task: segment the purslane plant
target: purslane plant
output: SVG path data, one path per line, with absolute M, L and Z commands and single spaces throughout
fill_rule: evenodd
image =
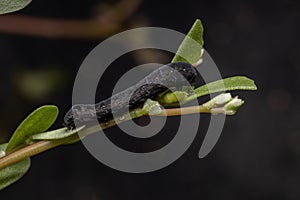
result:
M 232 97 L 230 93 L 224 93 L 220 94 L 201 105 L 185 107 L 164 109 L 161 105 L 166 106 L 178 106 L 178 101 L 182 105 L 190 101 L 208 94 L 226 92 L 236 90 L 257 90 L 254 81 L 244 76 L 235 76 L 212 82 L 194 89 L 194 95 L 189 95 L 183 91 L 170 92 L 165 94 L 161 97 L 160 102 L 149 99 L 144 103 L 143 107 L 132 110 L 128 113 L 123 114 L 122 119 L 116 118 L 105 123 L 99 124 L 102 126 L 83 126 L 74 130 L 70 130 L 66 127 L 54 130 L 47 131 L 55 121 L 59 112 L 57 107 L 53 105 L 42 106 L 31 113 L 18 127 L 7 144 L 0 144 L 0 189 L 4 188 L 21 178 L 28 170 L 30 166 L 30 157 L 58 146 L 67 144 L 71 144 L 80 140 L 80 138 L 77 133 L 80 129 L 82 137 L 116 125 L 123 122 L 146 115 L 169 116 L 174 116 L 197 113 L 203 113 L 233 115 L 245 102 L 237 97 Z M 192 63 L 199 61 L 203 51 L 203 28 L 200 19 L 196 21 L 186 37 L 191 38 L 199 44 L 201 48 L 192 47 L 186 38 L 180 46 L 177 53 L 171 62 L 176 62 L 180 61 Z M 178 55 L 184 55 L 184 58 Z

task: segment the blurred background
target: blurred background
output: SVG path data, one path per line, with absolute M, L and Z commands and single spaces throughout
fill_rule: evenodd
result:
M 6 142 L 19 124 L 33 109 L 46 104 L 56 104 L 60 110 L 59 118 L 52 128 L 62 127 L 64 113 L 70 108 L 73 83 L 78 69 L 86 56 L 95 46 L 108 37 L 121 31 L 136 27 L 153 26 L 169 28 L 186 34 L 197 17 L 201 20 L 204 26 L 205 49 L 209 52 L 224 77 L 239 75 L 245 75 L 255 80 L 259 89 L 255 92 L 234 92 L 247 102 L 235 116 L 227 118 L 221 137 L 212 152 L 203 159 L 198 159 L 198 152 L 205 134 L 209 116 L 201 116 L 202 124 L 194 143 L 182 157 L 168 167 L 155 172 L 143 174 L 129 174 L 114 170 L 100 163 L 90 155 L 81 143 L 60 147 L 33 157 L 30 171 L 19 181 L 0 192 L 0 198 L 4 200 L 13 199 L 72 199 L 76 200 L 131 199 L 282 199 L 294 200 L 300 199 L 300 130 L 299 126 L 300 114 L 300 40 L 300 2 L 295 0 L 264 1 L 260 0 L 206 1 L 197 0 L 175 1 L 110 0 L 104 1 L 88 0 L 82 1 L 34 0 L 24 9 L 15 13 L 0 16 L 0 92 L 0 143 Z M 117 76 L 115 80 L 108 75 L 105 81 L 108 85 L 102 92 L 103 97 L 109 97 L 113 82 L 134 65 L 152 62 L 168 63 L 173 56 L 165 52 L 149 50 L 133 52 L 122 57 L 111 66 L 109 71 Z M 116 127 L 106 132 L 116 142 L 134 149 L 135 145 L 141 145 L 139 149 L 158 148 L 169 142 L 173 136 L 160 133 L 160 136 L 139 144 L 135 141 L 131 143 Z M 174 126 L 171 119 L 165 128 L 172 131 Z

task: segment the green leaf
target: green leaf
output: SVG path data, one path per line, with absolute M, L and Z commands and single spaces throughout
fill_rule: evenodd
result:
M 0 3 L 0 14 L 3 14 L 12 12 L 17 11 L 24 8 L 25 7 L 32 1 L 30 0 L 1 0 Z
M 201 21 L 197 19 L 190 30 L 178 49 L 176 54 L 173 59 L 172 62 L 187 62 L 192 64 L 197 62 L 200 58 L 201 54 L 201 50 L 203 46 L 204 42 L 203 37 L 203 27 Z
M 237 90 L 257 90 L 257 88 L 253 80 L 248 78 L 244 76 L 237 76 L 233 77 L 227 78 L 221 80 L 215 81 L 199 87 L 194 90 L 194 94 L 190 96 L 189 96 L 180 103 L 184 104 L 190 101 L 209 94 L 220 92 L 230 91 Z M 172 103 L 170 104 L 164 104 L 164 106 L 171 106 L 171 107 L 175 106 L 179 106 L 179 104 L 177 103 Z
M 18 148 L 27 144 L 26 142 L 32 135 L 46 131 L 55 121 L 58 115 L 58 109 L 56 106 L 50 105 L 46 105 L 48 106 L 43 106 L 37 109 L 30 114 L 18 127 L 11 138 L 9 142 L 7 147 L 6 152 L 9 153 Z
M 236 76 L 234 77 L 226 78 L 221 80 L 215 81 L 202 86 L 194 90 L 194 91 L 197 95 L 197 97 L 199 97 L 210 94 L 220 92 L 230 91 L 237 90 L 257 90 L 257 88 L 253 80 L 248 78 L 244 76 Z
M 58 129 L 51 131 L 46 132 L 33 135 L 32 138 L 34 140 L 56 140 L 68 137 L 72 135 L 77 133 L 77 132 L 81 130 L 86 126 L 82 126 L 77 129 L 75 129 L 71 131 L 66 128 L 67 127 L 59 129 Z
M 20 179 L 26 173 L 30 167 L 30 158 L 27 158 L 19 162 L 9 166 L 5 168 L 0 170 L 0 190 L 1 190 Z M 8 143 L 4 144 L 0 144 L 0 151 L 4 151 L 6 148 Z

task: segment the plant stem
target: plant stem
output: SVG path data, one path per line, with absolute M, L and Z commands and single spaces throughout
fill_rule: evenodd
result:
M 0 170 L 24 159 L 38 154 L 61 145 L 69 143 L 80 139 L 78 135 L 75 134 L 68 137 L 62 139 L 49 141 L 41 141 L 34 143 L 30 145 L 17 150 L 1 158 L 0 159 Z M 178 108 L 166 109 L 162 109 L 162 112 L 153 116 L 175 116 L 192 114 L 199 113 L 209 113 L 220 114 L 224 114 L 224 110 L 221 108 L 217 108 L 209 110 L 202 106 L 192 106 L 188 107 Z M 130 120 L 134 118 L 141 117 L 140 115 L 135 115 L 135 113 L 128 113 L 121 117 L 110 121 L 106 123 L 102 123 L 99 125 L 88 127 L 84 129 L 80 132 L 80 137 L 82 138 L 93 133 L 106 129 L 126 121 Z
M 38 154 L 42 152 L 53 148 L 61 144 L 60 142 L 56 141 L 41 141 L 33 144 L 20 149 L 9 154 L 8 155 L 1 158 L 0 159 L 0 170 L 4 168 L 22 160 L 28 157 Z
M 191 107 L 180 108 L 176 108 L 166 109 L 162 110 L 162 113 L 160 114 L 157 115 L 159 116 L 172 116 L 185 115 L 199 113 L 211 113 L 211 111 L 202 106 L 189 106 Z
M 103 38 L 111 35 L 123 29 L 124 23 L 127 19 L 131 17 L 137 9 L 141 2 L 141 0 L 123 0 L 120 1 L 110 8 L 103 8 L 101 13 L 93 18 L 89 19 L 51 19 L 47 18 L 39 17 L 13 15 L 5 15 L 1 16 L 0 21 L 0 32 L 33 36 L 51 38 L 81 38 L 94 39 Z

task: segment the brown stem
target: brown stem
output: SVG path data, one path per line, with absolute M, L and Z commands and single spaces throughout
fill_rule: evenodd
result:
M 9 15 L 4 16 L 0 16 L 0 32 L 6 33 L 10 33 L 24 35 L 36 36 L 50 38 L 101 38 L 109 35 L 117 31 L 120 27 L 118 23 L 113 23 L 102 21 L 97 19 L 79 20 L 65 20 L 61 19 L 57 20 L 53 19 L 40 18 L 25 16 Z
M 0 16 L 0 32 L 4 33 L 8 33 L 24 35 L 36 36 L 50 38 L 85 38 L 94 39 L 106 37 L 118 31 L 123 28 L 123 22 L 129 18 L 133 14 L 140 4 L 141 0 L 123 0 L 114 6 L 107 10 L 107 9 L 102 13 L 98 16 L 92 19 L 88 19 L 84 20 L 80 19 L 67 20 L 63 19 L 50 19 L 38 17 L 34 17 L 17 15 L 4 15 Z
M 0 159 L 0 170 L 15 163 L 24 159 L 40 153 L 44 151 L 48 150 L 62 144 L 56 141 L 41 141 L 33 144 L 20 149 L 5 156 L 1 158 Z
M 178 108 L 174 108 L 166 109 L 162 110 L 162 113 L 157 116 L 172 116 L 185 115 L 199 113 L 210 113 L 210 110 L 209 110 L 202 106 L 189 106 L 191 107 Z
M 222 107 L 218 108 L 208 109 L 206 107 L 199 105 L 201 106 L 192 106 L 180 108 L 177 108 L 163 109 L 161 113 L 156 116 L 173 116 L 186 115 L 200 113 L 220 114 L 225 114 L 225 112 L 223 108 Z
M 61 145 L 78 139 L 78 135 L 74 134 L 66 138 L 50 141 L 40 141 L 25 147 L 17 150 L 1 158 L 0 159 L 0 170 L 15 163 L 24 159 Z M 161 113 L 155 116 L 175 116 L 192 114 L 199 113 L 209 113 L 220 114 L 224 114 L 224 110 L 221 108 L 217 108 L 209 110 L 202 106 L 190 106 L 190 107 L 163 109 Z M 129 113 L 125 120 L 117 120 L 119 119 L 109 121 L 108 123 L 102 124 L 95 126 L 89 127 L 85 129 L 80 133 L 80 137 L 83 137 L 93 133 L 97 132 L 102 129 L 103 130 L 116 125 L 117 124 L 130 120 L 130 115 Z

